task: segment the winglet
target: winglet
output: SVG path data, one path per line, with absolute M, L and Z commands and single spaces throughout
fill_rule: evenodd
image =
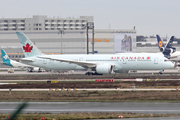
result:
M 17 35 L 21 44 L 22 49 L 24 53 L 25 57 L 30 57 L 43 54 L 33 43 L 24 33 L 20 32 L 16 32 Z

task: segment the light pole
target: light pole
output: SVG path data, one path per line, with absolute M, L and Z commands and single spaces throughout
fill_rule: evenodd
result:
M 88 22 L 87 21 L 86 26 L 85 25 L 82 29 L 86 28 L 87 42 L 87 54 L 91 53 L 94 54 L 94 23 L 92 22 Z M 89 52 L 89 43 L 88 30 L 91 29 L 92 31 L 92 52 Z
M 61 34 L 61 54 L 63 54 L 62 49 L 62 34 L 64 34 L 64 30 L 59 30 L 58 34 Z

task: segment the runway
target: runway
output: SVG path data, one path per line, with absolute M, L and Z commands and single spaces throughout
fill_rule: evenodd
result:
M 105 102 L 101 103 L 103 102 L 29 102 L 27 107 L 23 110 L 23 113 L 36 113 L 34 112 L 41 113 L 61 113 L 72 112 L 70 113 L 79 112 L 125 112 L 142 113 L 146 113 L 150 114 L 154 113 L 159 114 L 169 114 L 171 113 L 178 114 L 176 113 L 180 114 L 180 103 L 141 103 L 123 102 L 117 103 Z M 0 113 L 10 113 L 16 109 L 20 103 L 21 102 L 0 102 Z
M 6 72 L 6 70 L 4 71 L 0 71 L 0 75 L 28 75 L 43 74 L 52 74 L 67 75 L 71 75 L 75 74 L 73 75 L 79 74 L 83 74 L 83 75 L 87 72 L 85 71 L 81 71 L 67 72 L 62 73 L 56 72 L 34 72 L 20 71 L 14 71 L 14 73 L 8 73 L 8 69 Z M 136 72 L 128 72 L 131 73 L 138 73 L 136 74 L 143 73 L 159 73 L 159 70 L 147 70 L 149 71 L 145 70 L 139 70 Z M 164 70 L 163 74 L 164 73 L 179 73 L 180 72 L 179 68 L 177 69 L 178 68 L 174 69 L 170 69 Z

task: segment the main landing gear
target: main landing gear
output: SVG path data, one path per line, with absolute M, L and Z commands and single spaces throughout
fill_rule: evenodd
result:
M 86 72 L 85 75 L 90 75 L 88 76 L 93 75 L 102 75 L 104 74 L 99 74 L 95 72 Z

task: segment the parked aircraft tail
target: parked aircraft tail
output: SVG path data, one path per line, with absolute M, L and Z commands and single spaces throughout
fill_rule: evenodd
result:
M 3 64 L 10 66 L 12 66 L 11 63 L 11 61 L 6 53 L 2 48 L 1 50 L 2 57 L 3 61 Z
M 164 55 L 166 58 L 170 58 L 171 54 L 175 52 L 176 50 L 176 48 L 172 47 L 173 39 L 174 41 L 174 36 L 172 36 L 166 46 L 164 45 L 160 37 L 158 36 L 160 35 L 155 35 L 157 36 L 158 46 L 160 50 Z
M 156 35 L 158 44 L 159 49 L 161 49 L 163 47 L 165 47 L 159 35 Z M 159 51 L 163 52 L 161 50 Z
M 21 44 L 22 49 L 24 53 L 25 57 L 31 57 L 36 55 L 40 55 L 43 54 L 33 43 L 24 33 L 20 32 L 16 32 L 17 35 Z

